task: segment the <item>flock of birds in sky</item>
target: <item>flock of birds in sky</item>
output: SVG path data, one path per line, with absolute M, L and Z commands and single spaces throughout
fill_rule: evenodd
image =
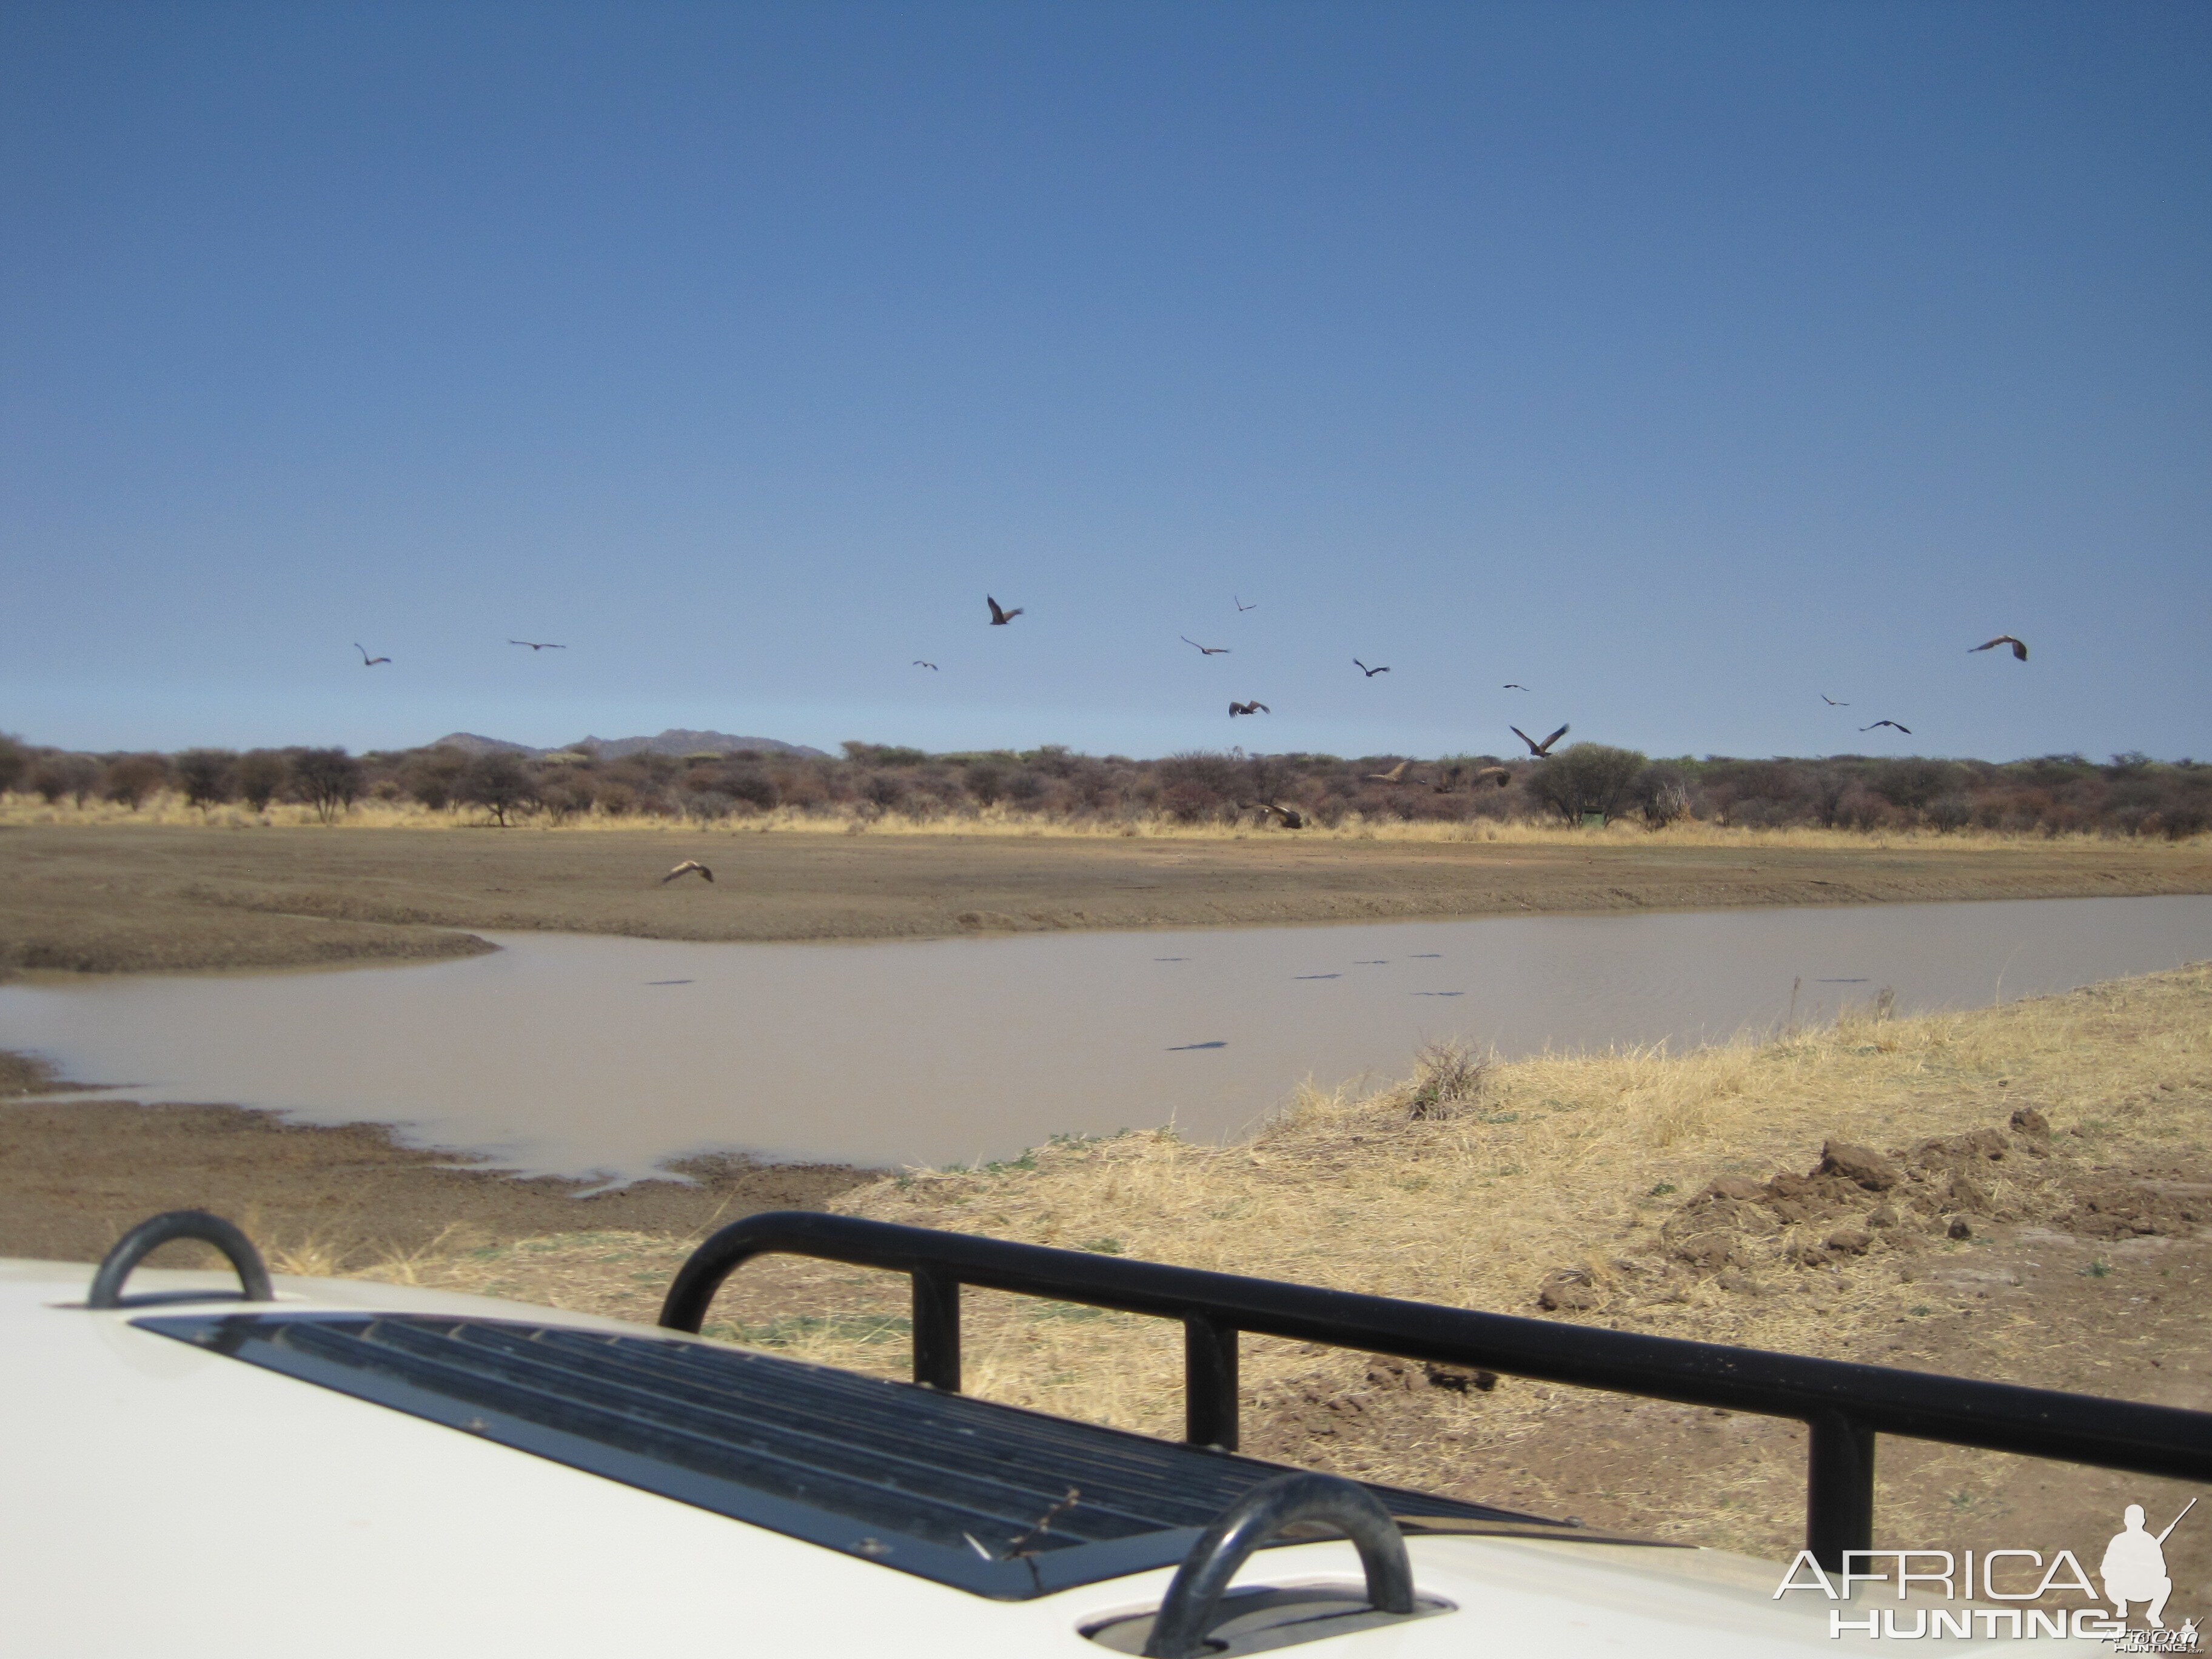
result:
M 553 642 L 510 639 L 507 642 L 512 646 L 526 647 L 535 653 L 546 649 L 568 649 L 565 644 Z M 356 641 L 356 649 L 362 655 L 363 666 L 368 668 L 392 663 L 392 659 L 387 655 L 372 656 L 365 647 Z
M 1527 747 L 1530 759 L 1550 759 L 1554 745 L 1571 730 L 1564 724 L 1540 742 L 1515 726 L 1508 727 Z M 2026 662 L 2029 657 L 2027 643 L 2011 634 L 2002 634 L 1969 650 L 1969 654 L 2008 646 L 2016 661 Z M 1229 704 L 1230 719 L 1273 713 L 1268 705 L 1257 700 L 1231 700 Z M 1005 626 L 1024 613 L 1023 607 L 1006 608 L 987 593 L 991 626 Z M 1204 644 L 1182 634 L 1176 637 L 1206 658 L 1232 653 L 1232 647 Z M 1370 665 L 1355 656 L 1352 665 L 1368 680 L 1391 672 L 1390 665 Z M 1893 720 L 1881 719 L 1859 729 L 1863 732 L 1887 727 L 1909 736 L 1911 729 Z M 1396 783 L 1403 781 L 1407 763 L 1402 763 L 1387 774 L 1369 775 L 1371 781 Z M 1483 779 L 1494 779 L 1501 787 L 1510 781 L 1502 768 L 1492 768 L 1479 775 Z M 1259 608 L 1232 593 L 1232 602 L 1239 614 Z M 915 659 L 914 666 L 938 672 L 937 663 Z M 1851 704 L 1820 695 L 1829 707 L 1849 708 Z M 1502 690 L 1528 691 L 1531 689 L 1520 683 L 1505 683 Z M 1252 804 L 1269 812 L 1286 812 L 1285 809 L 1265 803 Z
M 1565 723 L 1540 741 L 1514 725 L 1508 727 L 1527 746 L 1529 759 L 1550 759 L 1555 746 L 1571 729 Z M 1241 802 L 1242 805 L 1279 819 L 1285 829 L 1303 829 L 1304 815 L 1297 809 L 1271 801 Z M 1969 650 L 1969 654 L 2008 647 L 2016 661 L 2026 663 L 2030 653 L 2027 643 L 2011 634 L 2001 634 Z M 1413 762 L 1401 760 L 1384 772 L 1365 775 L 1366 781 L 1396 786 L 1425 781 L 1412 772 Z M 711 869 L 694 859 L 678 864 L 660 878 L 662 885 L 694 872 L 710 884 L 714 880 Z M 1024 613 L 1024 607 L 1006 607 L 987 593 L 990 626 L 1003 628 Z M 1512 774 L 1504 766 L 1491 766 L 1474 773 L 1472 781 L 1476 787 L 1489 783 L 1503 789 L 1512 782 Z M 1233 719 L 1273 712 L 1260 700 L 1231 700 L 1228 714 Z M 1177 637 L 1207 659 L 1232 653 L 1233 647 L 1206 645 L 1182 635 Z M 1370 665 L 1355 657 L 1352 663 L 1367 681 L 1391 672 L 1390 665 Z M 537 652 L 568 647 L 559 642 L 509 639 L 507 644 Z M 373 655 L 356 641 L 356 647 L 366 669 L 392 663 L 389 655 Z M 1911 736 L 1911 728 L 1888 718 L 1859 728 L 1862 732 L 1887 727 Z M 1232 601 L 1240 614 L 1259 608 L 1232 593 Z M 916 658 L 912 665 L 930 672 L 941 672 L 935 662 Z M 1832 708 L 1850 708 L 1852 704 L 1820 694 L 1822 702 Z M 1527 692 L 1531 689 L 1520 683 L 1506 683 L 1501 689 Z
M 1571 730 L 1565 723 L 1540 742 L 1516 726 L 1508 726 L 1528 748 L 1529 759 L 1549 759 L 1556 744 Z M 2030 651 L 2024 641 L 2009 634 L 2001 634 L 1969 650 L 1969 654 L 2008 647 L 2016 661 L 2027 662 Z M 1004 627 L 1025 613 L 1024 606 L 1006 607 L 987 593 L 990 626 Z M 1228 704 L 1230 719 L 1273 713 L 1268 704 L 1256 700 L 1231 700 Z M 1179 634 L 1178 638 L 1206 659 L 1232 653 L 1233 647 L 1207 645 Z M 1370 781 L 1395 784 L 1405 781 L 1408 763 L 1402 762 L 1385 773 L 1368 775 Z M 563 643 L 509 638 L 508 645 L 538 651 L 569 648 Z M 1863 732 L 1887 728 L 1909 736 L 1912 728 L 1886 717 L 1858 729 Z M 1366 680 L 1392 672 L 1389 665 L 1370 665 L 1355 656 L 1352 663 Z M 1478 781 L 1495 781 L 1501 788 L 1511 781 L 1504 768 L 1489 768 L 1478 775 Z M 392 663 L 389 655 L 373 655 L 356 641 L 365 669 Z M 1295 828 L 1297 813 L 1268 803 L 1251 803 L 1261 811 L 1283 815 Z M 665 880 L 696 870 L 711 882 L 712 874 L 694 862 L 678 866 Z M 1257 603 L 1247 604 L 1232 593 L 1232 602 L 1239 614 L 1258 609 Z M 916 658 L 912 665 L 932 672 L 940 672 L 938 663 Z M 1850 708 L 1852 704 L 1821 695 L 1821 701 L 1831 708 Z M 1531 689 L 1519 683 L 1506 683 L 1501 689 L 1527 692 Z

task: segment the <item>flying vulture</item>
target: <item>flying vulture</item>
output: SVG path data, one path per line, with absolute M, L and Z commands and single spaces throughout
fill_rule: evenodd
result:
M 1508 727 L 1528 745 L 1533 757 L 1540 758 L 1549 757 L 1552 748 L 1570 730 L 1570 726 L 1564 724 L 1540 744 L 1516 726 Z

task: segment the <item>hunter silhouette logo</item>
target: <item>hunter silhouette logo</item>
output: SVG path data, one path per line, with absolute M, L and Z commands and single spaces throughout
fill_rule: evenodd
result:
M 1911 1640 L 1944 1638 L 2100 1638 L 2126 1653 L 2201 1653 L 2200 1633 L 2193 1617 L 2172 1630 L 2163 1620 L 2173 1583 L 2164 1557 L 2164 1544 L 2195 1506 L 2194 1498 L 2160 1533 L 2148 1532 L 2143 1505 L 2129 1504 L 2098 1565 L 2102 1595 L 2073 1550 L 2062 1548 L 2047 1557 L 2038 1549 L 2005 1548 L 1957 1553 L 1936 1549 L 1848 1550 L 1832 1577 L 1808 1550 L 1800 1552 L 1773 1594 L 1777 1600 L 1791 1591 L 1814 1590 L 1832 1601 L 1856 1604 L 1850 1615 L 1839 1606 L 1828 1609 L 1829 1633 Z M 2078 1597 L 2091 1605 L 2038 1605 L 2052 1594 Z M 1904 1603 L 1915 1585 L 1923 1587 L 1914 1607 L 1883 1606 L 1885 1601 Z M 2132 1607 L 2142 1608 L 2142 1626 L 2127 1623 Z M 1997 1605 L 1940 1606 L 1936 1601 Z
M 2128 1504 L 2124 1513 L 2124 1530 L 2111 1539 L 2099 1568 L 2106 1595 L 2121 1622 L 2126 1621 L 2130 1602 L 2146 1601 L 2145 1620 L 2151 1627 L 2163 1629 L 2162 1614 L 2172 1587 L 2163 1558 L 2163 1543 L 2197 1501 L 2193 1498 L 2172 1522 L 2154 1537 L 2145 1531 L 2145 1511 L 2141 1504 Z

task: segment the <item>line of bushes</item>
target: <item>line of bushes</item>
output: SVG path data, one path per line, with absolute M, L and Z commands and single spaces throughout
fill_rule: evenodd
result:
M 1227 823 L 1267 802 L 1325 826 L 1353 818 L 1416 822 L 1632 819 L 1656 827 L 1686 818 L 1725 826 L 1956 830 L 1971 828 L 2017 834 L 2097 833 L 2186 838 L 2212 827 L 2212 765 L 2122 754 L 2100 763 L 2074 754 L 2006 763 L 1845 756 L 1821 759 L 1650 758 L 1634 750 L 1583 742 L 1544 761 L 1465 754 L 1434 758 L 1195 751 L 1150 760 L 1079 754 L 1063 747 L 941 754 L 853 740 L 836 759 L 751 751 L 604 757 L 585 744 L 539 758 L 502 750 L 473 754 L 453 746 L 354 755 L 336 748 L 94 754 L 45 749 L 0 737 L 0 793 L 30 793 L 52 804 L 110 800 L 132 810 L 164 790 L 201 809 L 237 802 L 260 812 L 276 800 L 304 804 L 330 823 L 362 800 L 410 801 L 435 811 L 472 808 L 502 825 L 528 816 L 558 823 L 587 815 L 723 821 L 779 809 L 863 819 L 894 811 L 922 819 L 959 817 L 993 807 L 1063 821 L 1164 817 L 1187 823 Z

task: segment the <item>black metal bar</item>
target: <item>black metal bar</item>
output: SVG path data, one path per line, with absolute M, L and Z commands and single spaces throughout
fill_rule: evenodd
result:
M 1806 1547 L 1823 1569 L 1841 1571 L 1845 1550 L 1869 1550 L 1873 1545 L 1875 1431 L 1846 1413 L 1829 1410 L 1810 1417 L 1808 1470 Z
M 1234 1452 L 1238 1446 L 1238 1331 L 1235 1325 L 1209 1314 L 1194 1313 L 1184 1316 L 1185 1343 L 1186 1442 Z
M 270 1302 L 275 1299 L 266 1267 L 251 1239 L 232 1222 L 206 1212 L 185 1210 L 161 1213 L 138 1224 L 117 1243 L 100 1263 L 88 1289 L 85 1306 L 92 1310 L 110 1310 L 123 1305 L 122 1289 L 130 1274 L 147 1255 L 167 1243 L 187 1238 L 211 1244 L 228 1260 L 240 1279 L 238 1298 L 248 1302 Z
M 949 1393 L 961 1392 L 962 1375 L 959 1278 L 926 1265 L 914 1269 L 911 1275 L 912 1338 L 912 1373 L 915 1382 Z
M 679 1269 L 660 1315 L 663 1326 L 696 1332 L 718 1285 L 741 1263 L 761 1253 L 792 1254 L 907 1273 L 937 1270 L 968 1285 L 1181 1320 L 1201 1314 L 1231 1329 L 1806 1422 L 1841 1415 L 1862 1437 L 1847 1487 L 1837 1486 L 1842 1464 L 1821 1467 L 1822 1491 L 1869 1492 L 1872 1436 L 1888 1434 L 2173 1478 L 2212 1480 L 2212 1413 L 1406 1301 L 815 1212 L 784 1212 L 754 1215 L 719 1230 Z M 1839 1499 L 1824 1499 L 1822 1511 L 1847 1518 L 1835 1536 L 1863 1536 L 1866 1529 Z
M 1257 1547 L 1296 1522 L 1319 1521 L 1340 1529 L 1355 1544 L 1364 1568 L 1369 1603 L 1378 1611 L 1402 1615 L 1413 1613 L 1417 1602 L 1410 1562 L 1401 1530 L 1375 1496 L 1364 1488 L 1340 1477 L 1308 1473 L 1285 1475 L 1255 1486 L 1224 1510 L 1194 1545 L 1169 1585 L 1143 1651 L 1146 1659 L 1190 1659 L 1208 1650 L 1207 1637 L 1229 1583 Z

